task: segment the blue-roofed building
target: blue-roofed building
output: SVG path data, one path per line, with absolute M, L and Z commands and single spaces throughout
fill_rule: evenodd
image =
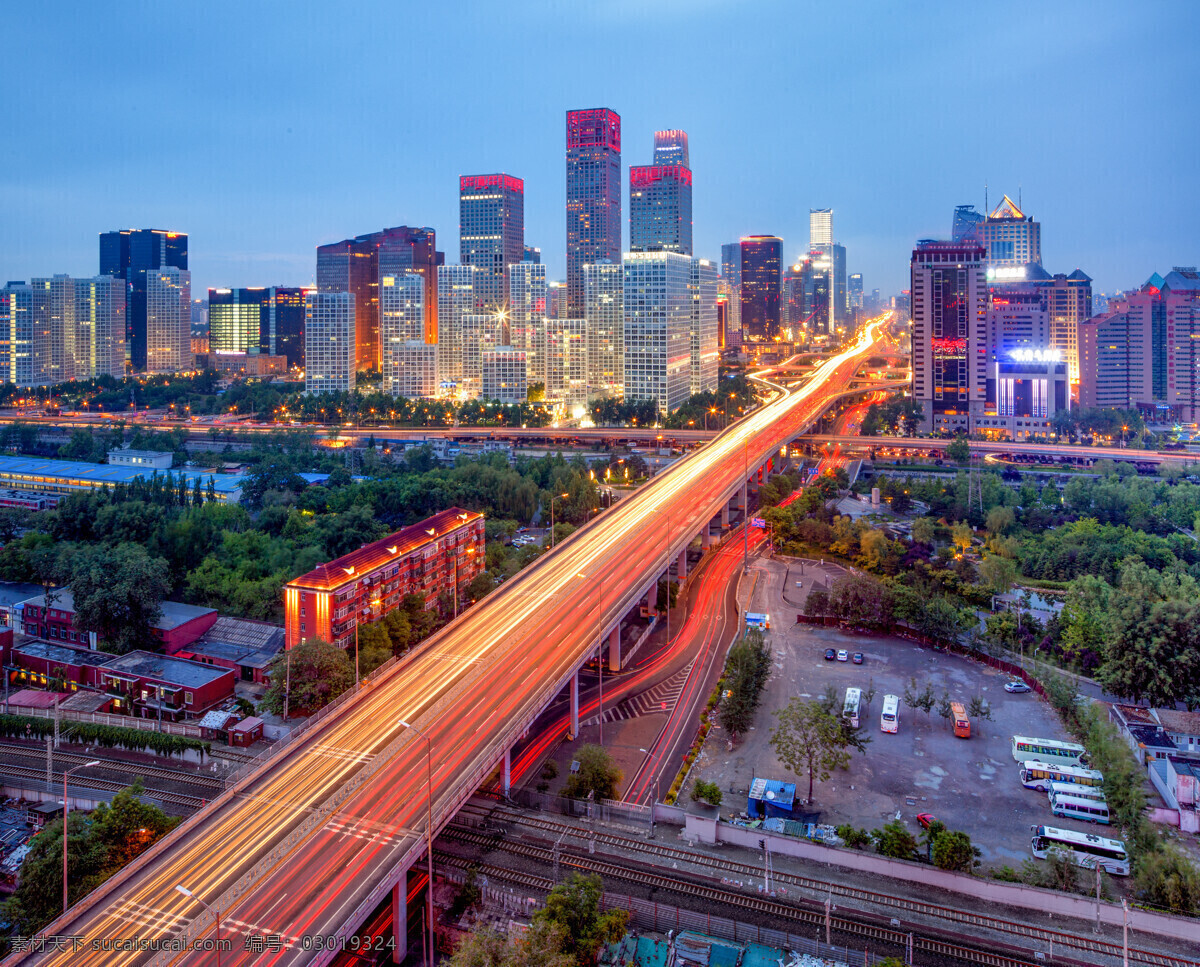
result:
M 795 784 L 755 777 L 752 781 L 748 797 L 747 814 L 751 817 L 770 818 L 774 817 L 791 818 L 795 799 Z
M 121 483 L 129 484 L 140 478 L 148 479 L 161 472 L 132 466 L 122 466 L 32 457 L 0 455 L 0 487 L 16 490 L 30 490 L 68 493 Z M 170 471 L 174 478 L 185 477 L 190 490 L 198 478 L 202 489 L 206 491 L 211 479 L 218 502 L 237 503 L 240 499 L 244 474 L 215 474 L 207 471 L 188 469 L 176 469 Z

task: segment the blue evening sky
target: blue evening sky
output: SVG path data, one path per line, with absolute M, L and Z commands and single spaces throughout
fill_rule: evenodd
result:
M 308 283 L 314 278 L 315 245 L 397 224 L 431 225 L 449 262 L 457 261 L 457 175 L 506 171 L 526 180 L 526 243 L 540 245 L 552 278 L 565 275 L 564 111 L 609 106 L 623 118 L 623 165 L 649 163 L 655 128 L 683 127 L 691 138 L 696 254 L 719 260 L 721 244 L 751 232 L 780 234 L 789 260 L 806 248 L 809 207 L 833 207 L 835 235 L 847 248 L 849 268 L 886 295 L 906 287 L 913 240 L 947 235 L 954 205 L 1017 195 L 1042 224 L 1044 265 L 1052 272 L 1084 268 L 1103 292 L 1138 285 L 1155 270 L 1200 262 L 1195 52 L 1200 6 L 1194 3 L 830 3 L 712 0 L 288 2 L 123 2 L 111 3 L 25 3 L 8 12 L 0 74 L 9 133 L 0 170 L 0 280 L 98 271 L 97 233 L 121 227 L 155 227 L 188 232 L 194 292 L 210 286 Z

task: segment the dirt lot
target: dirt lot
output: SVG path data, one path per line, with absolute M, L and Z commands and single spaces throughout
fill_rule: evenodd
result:
M 808 778 L 789 775 L 768 743 L 775 711 L 795 696 L 818 697 L 830 683 L 842 694 L 847 687 L 875 688 L 876 697 L 863 714 L 872 741 L 865 755 L 855 755 L 849 768 L 814 786 L 814 809 L 822 811 L 822 821 L 875 829 L 898 815 L 916 834 L 916 813 L 931 812 L 953 829 L 963 829 L 981 849 L 984 865 L 1018 865 L 1029 856 L 1030 825 L 1053 821 L 1045 796 L 1021 786 L 1009 747 L 1013 733 L 1067 739 L 1051 708 L 1031 693 L 1010 695 L 1002 690 L 1007 677 L 987 667 L 892 637 L 855 637 L 832 629 L 793 624 L 804 594 L 820 575 L 816 564 L 807 564 L 802 575 L 797 563 L 762 559 L 751 564 L 756 573 L 748 610 L 772 614 L 771 643 L 776 663 L 754 728 L 728 753 L 724 733 L 715 729 L 692 776 L 718 782 L 727 797 L 722 812 L 745 809 L 745 793 L 753 776 L 796 781 L 798 800 L 807 794 Z M 956 739 L 948 722 L 934 710 L 930 715 L 900 705 L 899 733 L 886 735 L 878 727 L 884 694 L 902 695 L 911 676 L 965 704 L 974 695 L 983 695 L 993 706 L 993 721 L 973 721 L 971 739 Z M 823 660 L 826 648 L 863 652 L 864 665 Z M 1097 832 L 1088 824 L 1058 819 L 1055 825 Z

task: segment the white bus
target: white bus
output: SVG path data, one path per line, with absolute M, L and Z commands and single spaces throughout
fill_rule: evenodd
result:
M 1086 765 L 1086 750 L 1082 745 L 1056 740 L 1015 735 L 1012 739 L 1011 753 L 1015 761 L 1020 762 L 1027 760 L 1073 765 Z
M 1073 782 L 1052 781 L 1049 783 L 1048 798 L 1053 805 L 1054 796 L 1067 796 L 1099 802 L 1106 802 L 1106 797 L 1100 786 L 1085 785 Z
M 884 696 L 883 705 L 881 715 L 881 729 L 883 732 L 896 733 L 898 729 L 898 718 L 899 698 L 895 695 L 889 694 Z
M 1020 778 L 1024 787 L 1047 793 L 1052 782 L 1060 782 L 1100 788 L 1103 784 L 1103 776 L 1101 772 L 1076 765 L 1056 765 L 1038 761 L 1024 761 L 1020 770 Z
M 852 728 L 858 728 L 860 724 L 859 714 L 861 699 L 861 690 L 858 688 L 851 687 L 846 690 L 843 712 L 843 717 Z
M 1109 839 L 1092 834 L 1046 826 L 1036 825 L 1031 827 L 1032 834 L 1031 851 L 1034 857 L 1044 859 L 1050 852 L 1057 852 L 1070 858 L 1079 866 L 1090 868 L 1098 867 L 1112 875 L 1129 876 L 1130 868 L 1124 842 L 1117 840 Z
M 1054 815 L 1060 818 L 1066 818 L 1108 825 L 1110 821 L 1109 811 L 1106 801 L 1098 801 L 1067 795 L 1054 795 L 1051 799 L 1051 808 Z

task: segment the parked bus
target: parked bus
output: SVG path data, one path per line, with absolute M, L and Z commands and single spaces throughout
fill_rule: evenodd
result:
M 1051 852 L 1057 852 L 1073 860 L 1077 865 L 1093 869 L 1097 867 L 1112 875 L 1127 876 L 1131 872 L 1124 842 L 1091 834 L 1047 826 L 1036 825 L 1031 827 L 1032 834 L 1031 851 L 1034 857 L 1044 859 Z
M 1109 811 L 1106 801 L 1097 801 L 1085 798 L 1066 795 L 1054 795 L 1051 799 L 1051 809 L 1055 816 L 1108 825 L 1110 821 Z
M 963 704 L 956 702 L 952 702 L 950 706 L 951 712 L 951 716 L 954 726 L 954 733 L 956 737 L 965 738 L 970 738 L 970 722 Z
M 890 733 L 896 733 L 898 729 L 898 718 L 899 698 L 895 695 L 889 694 L 884 696 L 883 705 L 881 716 L 881 730 Z
M 1037 761 L 1025 761 L 1020 771 L 1021 782 L 1025 787 L 1047 793 L 1052 782 L 1069 783 L 1098 788 L 1103 786 L 1103 774 L 1098 771 L 1085 768 L 1081 766 L 1055 765 Z
M 1056 740 L 1015 735 L 1012 739 L 1011 753 L 1015 761 L 1020 762 L 1030 760 L 1056 764 L 1077 765 L 1086 765 L 1086 751 L 1082 745 Z
M 861 690 L 858 688 L 851 687 L 846 690 L 843 712 L 843 717 L 852 728 L 858 728 L 860 724 L 859 714 L 861 699 Z
M 1100 802 L 1106 802 L 1106 797 L 1100 786 L 1094 786 L 1070 782 L 1061 782 L 1051 780 L 1047 794 L 1052 806 L 1055 795 L 1068 796 Z

